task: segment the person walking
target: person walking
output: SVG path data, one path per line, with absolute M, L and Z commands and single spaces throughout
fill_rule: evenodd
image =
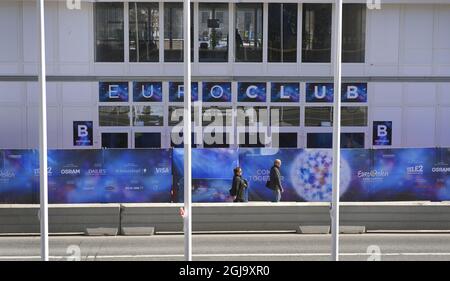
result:
M 273 191 L 273 198 L 272 202 L 280 202 L 281 198 L 281 194 L 284 190 L 283 189 L 281 181 L 281 172 L 280 174 L 281 161 L 280 159 L 276 159 L 270 171 L 269 180 L 266 185 L 269 188 Z
M 236 167 L 233 171 L 234 171 L 234 175 L 233 180 L 232 187 L 230 191 L 230 196 L 231 194 L 234 198 L 234 202 L 247 202 L 246 194 L 246 190 L 248 186 L 248 182 L 244 179 L 242 177 L 242 170 L 240 167 Z

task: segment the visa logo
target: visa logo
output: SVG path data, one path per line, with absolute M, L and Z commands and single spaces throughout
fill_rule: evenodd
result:
M 158 174 L 162 174 L 169 173 L 169 168 L 165 167 L 163 168 L 155 168 L 156 173 Z

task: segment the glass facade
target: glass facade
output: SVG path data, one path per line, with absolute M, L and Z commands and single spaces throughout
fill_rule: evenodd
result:
M 130 126 L 130 107 L 128 106 L 99 106 L 99 125 L 102 126 L 119 126 L 117 127 L 126 126 Z
M 224 3 L 199 3 L 199 16 L 198 20 L 199 26 L 199 32 L 198 36 L 199 44 L 199 62 L 228 62 L 229 30 L 229 17 L 228 4 Z
M 135 3 L 129 3 L 129 42 L 130 62 L 159 62 L 159 12 L 158 3 Z
M 343 18 L 342 53 L 342 62 L 347 63 L 363 63 L 365 60 L 365 50 L 366 8 L 366 4 L 343 4 Z
M 95 3 L 94 8 L 95 20 L 94 18 L 95 26 L 95 62 L 124 62 L 124 3 Z
M 250 4 L 236 3 L 235 28 L 235 58 L 236 62 L 262 62 L 263 40 L 263 4 L 260 3 Z
M 297 62 L 297 20 L 298 8 L 297 4 L 291 3 L 287 4 L 269 3 L 268 20 L 269 18 L 268 27 L 268 62 Z
M 164 3 L 164 62 L 184 62 L 184 52 L 183 15 L 183 3 Z M 191 20 L 191 61 L 193 61 L 193 32 L 194 34 L 193 25 L 193 20 Z M 191 16 L 193 19 L 193 6 L 191 3 Z
M 332 31 L 331 27 L 332 17 L 332 4 L 303 4 L 303 8 L 302 43 L 302 61 L 309 63 L 329 63 L 331 60 L 331 37 Z

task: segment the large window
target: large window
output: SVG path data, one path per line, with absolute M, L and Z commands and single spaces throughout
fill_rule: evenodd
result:
M 257 126 L 258 124 L 262 126 L 268 126 L 268 111 L 267 107 L 261 106 L 241 106 L 237 107 L 237 126 L 244 127 L 248 127 Z
M 367 107 L 342 107 L 341 112 L 341 125 L 344 126 L 367 126 L 368 112 Z
M 213 106 L 209 107 L 203 107 L 202 110 L 202 125 L 205 126 L 214 126 L 214 125 L 226 127 L 227 126 L 231 126 L 232 124 L 232 109 L 229 107 L 218 107 Z
M 366 17 L 366 4 L 343 4 L 343 33 L 342 42 L 343 46 L 342 55 L 342 62 L 353 63 L 361 63 L 365 61 L 365 39 Z
M 124 3 L 95 3 L 95 62 L 124 62 Z
M 139 132 L 135 133 L 135 148 L 161 148 L 161 133 L 144 133 Z
M 199 3 L 199 62 L 228 62 L 228 42 L 229 38 L 228 9 L 228 4 L 222 3 Z
M 268 41 L 268 62 L 296 62 L 297 52 L 297 4 L 292 3 L 288 4 L 273 3 L 269 3 Z
M 130 126 L 130 107 L 128 106 L 99 106 L 99 125 L 102 126 Z
M 102 133 L 101 138 L 102 144 L 102 148 L 114 148 L 121 149 L 128 148 L 128 133 Z
M 287 107 L 271 107 L 270 111 L 271 121 L 271 125 L 274 126 L 286 127 L 287 126 L 300 126 L 300 108 L 298 107 L 291 107 L 285 106 Z M 278 118 L 275 117 L 278 115 Z M 271 120 L 274 119 L 276 120 Z
M 332 4 L 303 4 L 303 33 L 302 56 L 302 62 L 322 62 L 327 63 L 331 61 L 331 32 L 332 10 Z
M 168 122 L 169 126 L 174 126 L 178 125 L 181 126 L 183 121 L 184 112 L 184 108 L 181 106 L 169 106 L 168 111 Z M 198 125 L 199 119 L 198 115 L 198 111 L 196 107 L 191 107 L 191 122 L 196 122 L 195 125 Z
M 144 106 L 140 105 L 138 106 L 134 106 L 133 109 L 133 125 L 136 126 L 163 126 L 163 106 Z
M 305 110 L 305 126 L 312 127 L 331 127 L 332 125 L 333 116 L 332 107 L 306 107 Z
M 332 148 L 332 133 L 307 133 L 307 148 Z M 341 148 L 364 148 L 364 140 L 365 136 L 364 133 L 341 133 Z
M 129 3 L 129 38 L 130 62 L 159 62 L 159 16 L 158 3 L 135 3 Z
M 167 3 L 167 1 L 164 5 L 164 62 L 184 62 L 184 48 L 183 19 L 183 3 Z M 191 19 L 191 61 L 193 61 L 193 21 Z M 193 6 L 191 3 L 191 16 L 193 19 Z
M 235 52 L 236 62 L 262 62 L 263 27 L 263 4 L 257 3 L 246 4 L 238 3 L 236 6 L 236 15 L 235 22 L 236 26 L 235 35 Z

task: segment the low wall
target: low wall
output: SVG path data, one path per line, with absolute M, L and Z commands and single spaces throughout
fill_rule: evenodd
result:
M 144 234 L 149 230 L 157 232 L 181 232 L 183 228 L 183 222 L 178 213 L 183 204 L 90 204 L 68 205 L 49 205 L 49 233 L 82 233 L 102 235 L 106 234 L 110 235 L 131 233 Z M 249 203 L 193 203 L 193 231 L 296 231 L 301 227 L 321 227 L 321 232 L 329 227 L 330 223 L 329 203 L 299 203 L 283 202 L 279 203 L 259 202 Z M 344 227 L 359 227 L 368 231 L 436 230 L 450 230 L 450 202 L 367 202 L 350 203 L 346 202 L 341 204 L 340 224 Z M 39 233 L 38 205 L 0 205 L 0 233 Z
M 120 204 L 91 204 L 69 205 L 61 204 L 63 205 L 49 205 L 49 233 L 85 233 L 88 231 L 94 233 L 99 230 L 101 234 L 117 235 L 120 223 Z M 38 213 L 39 215 L 39 205 L 0 205 L 0 233 L 25 233 L 36 234 L 40 233 Z

